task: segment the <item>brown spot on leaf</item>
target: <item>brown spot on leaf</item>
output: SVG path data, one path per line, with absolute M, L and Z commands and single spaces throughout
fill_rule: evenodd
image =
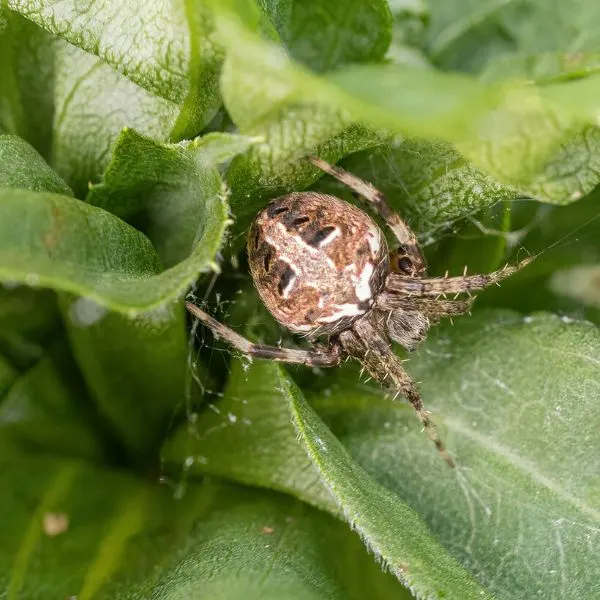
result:
M 69 517 L 64 513 L 57 513 L 49 512 L 44 514 L 43 519 L 43 530 L 46 535 L 50 537 L 55 537 L 67 531 L 69 526 Z
M 43 238 L 44 244 L 48 251 L 51 252 L 57 245 L 59 243 L 64 225 L 64 219 L 59 207 L 55 204 L 51 204 L 52 224 L 50 230 L 45 233 Z

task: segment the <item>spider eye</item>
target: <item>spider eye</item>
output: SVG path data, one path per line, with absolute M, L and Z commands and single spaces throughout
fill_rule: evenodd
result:
M 278 285 L 278 292 L 281 297 L 286 297 L 295 279 L 296 275 L 295 271 L 289 266 L 286 267 L 281 276 Z

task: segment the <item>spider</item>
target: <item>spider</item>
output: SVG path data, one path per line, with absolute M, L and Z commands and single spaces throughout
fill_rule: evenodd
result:
M 253 343 L 219 322 L 191 302 L 186 303 L 187 309 L 217 336 L 248 356 L 310 366 L 335 367 L 346 357 L 357 359 L 375 380 L 395 392 L 394 400 L 401 394 L 412 404 L 423 427 L 448 464 L 455 466 L 424 406 L 418 389 L 393 351 L 390 342 L 395 341 L 411 352 L 425 338 L 430 325 L 445 317 L 452 317 L 469 311 L 473 300 L 470 293 L 497 283 L 527 265 L 533 257 L 489 274 L 483 274 L 427 278 L 426 263 L 415 235 L 399 215 L 392 211 L 381 192 L 352 174 L 311 155 L 312 163 L 341 182 L 372 205 L 393 232 L 399 244 L 398 249 L 390 253 L 383 232 L 365 212 L 336 197 L 313 192 L 293 192 L 274 200 L 256 216 L 250 229 L 247 244 L 249 264 L 253 280 L 261 299 L 275 319 L 294 333 L 304 334 L 313 345 L 311 350 L 294 349 Z M 468 299 L 457 299 L 462 294 L 468 294 Z

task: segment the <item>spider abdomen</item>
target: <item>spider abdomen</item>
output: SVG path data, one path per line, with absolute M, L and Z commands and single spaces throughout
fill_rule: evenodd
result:
M 367 214 L 348 203 L 333 196 L 308 192 L 288 194 L 274 201 L 256 216 L 249 233 L 248 248 L 250 269 L 257 289 L 264 303 L 276 319 L 291 330 L 315 335 L 336 333 L 344 329 L 371 309 L 375 298 L 382 288 L 388 269 L 388 249 L 382 231 Z

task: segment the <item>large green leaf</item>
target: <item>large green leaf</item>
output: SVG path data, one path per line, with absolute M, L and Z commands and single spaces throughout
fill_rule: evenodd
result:
M 53 89 L 54 77 L 54 61 L 51 36 L 31 22 L 8 10 L 0 7 L 0 132 L 18 135 L 25 138 L 45 157 L 49 157 L 52 139 L 52 123 L 54 107 Z
M 346 456 L 335 440 L 304 405 L 285 377 L 276 384 L 277 393 L 233 397 L 229 394 L 216 406 L 221 415 L 203 413 L 197 421 L 195 437 L 182 429 L 165 450 L 167 457 L 188 463 L 195 472 L 207 472 L 287 491 L 323 507 L 321 487 L 315 485 L 314 464 L 353 524 L 386 559 L 382 546 L 371 537 L 377 529 L 363 529 L 380 515 L 386 543 L 399 544 L 403 537 L 391 515 L 409 505 L 427 522 L 431 531 L 416 528 L 409 545 L 414 553 L 423 539 L 440 543 L 497 598 L 552 597 L 558 588 L 565 597 L 596 598 L 600 578 L 594 543 L 600 522 L 599 479 L 594 456 L 599 451 L 597 438 L 600 335 L 593 325 L 540 314 L 526 319 L 509 312 L 483 312 L 470 319 L 461 319 L 455 327 L 440 327 L 407 367 L 420 385 L 426 405 L 431 408 L 458 466 L 454 471 L 447 468 L 419 427 L 411 407 L 385 399 L 378 387 L 359 383 L 357 369 L 339 377 L 335 372 L 313 379 L 308 393 L 313 405 L 359 464 L 372 476 L 371 482 Z M 287 419 L 293 419 L 312 460 L 296 470 L 293 478 L 278 466 L 300 461 L 303 452 Z M 273 387 L 277 366 L 256 364 L 247 375 Z M 377 496 L 390 493 L 390 506 L 380 504 Z M 236 429 L 239 446 L 226 442 Z M 448 583 L 456 598 L 467 597 Z M 422 572 L 417 582 L 423 585 L 430 581 Z M 249 464 L 248 476 L 239 476 Z
M 0 234 L 5 243 L 0 251 L 0 277 L 5 281 L 52 288 L 78 297 L 63 296 L 61 305 L 75 354 L 102 413 L 108 416 L 136 460 L 153 453 L 165 426 L 184 397 L 187 347 L 183 305 L 176 302 L 200 273 L 216 267 L 215 258 L 222 242 L 228 217 L 223 185 L 214 162 L 238 151 L 239 138 L 218 135 L 182 146 L 162 145 L 126 131 L 103 184 L 95 197 L 118 204 L 123 197 L 142 206 L 153 213 L 156 242 L 172 239 L 177 232 L 170 229 L 183 223 L 182 241 L 164 249 L 165 259 L 177 263 L 166 271 L 149 239 L 109 212 L 68 197 L 8 188 L 0 192 Z M 38 169 L 41 158 L 31 155 L 31 167 L 49 187 L 54 181 L 51 170 Z M 16 172 L 25 172 L 26 160 L 14 152 Z M 134 155 L 137 170 L 128 168 Z M 7 184 L 16 184 L 14 175 Z M 25 185 L 25 175 L 18 182 Z
M 576 80 L 560 80 L 538 86 L 522 81 L 501 81 L 490 84 L 462 74 L 438 72 L 432 69 L 392 65 L 350 65 L 320 77 L 292 62 L 274 43 L 261 40 L 253 22 L 251 0 L 231 2 L 214 3 L 220 15 L 220 30 L 228 52 L 222 78 L 224 101 L 235 122 L 244 129 L 249 122 L 262 123 L 275 122 L 282 111 L 310 105 L 332 116 L 344 114 L 372 126 L 414 136 L 445 140 L 454 143 L 461 154 L 504 184 L 513 185 L 546 201 L 565 203 L 579 198 L 592 185 L 588 179 L 584 187 L 573 177 L 570 186 L 544 189 L 543 184 L 558 161 L 568 150 L 571 140 L 596 122 L 600 76 L 594 73 Z M 254 72 L 261 82 L 268 81 L 274 83 L 257 88 L 247 82 Z M 239 98 L 247 100 L 250 92 L 250 99 L 244 107 Z
M 122 194 L 127 187 L 139 184 L 145 169 L 152 184 L 144 188 L 149 202 L 160 203 L 162 190 L 165 203 L 177 193 L 191 223 L 188 230 L 195 228 L 194 237 L 188 236 L 188 255 L 172 267 L 163 271 L 157 253 L 145 236 L 105 210 L 60 195 L 12 189 L 0 190 L 0 225 L 3 243 L 0 253 L 0 273 L 4 280 L 66 291 L 89 298 L 101 306 L 132 316 L 142 311 L 162 309 L 180 297 L 199 274 L 215 267 L 215 257 L 220 247 L 228 220 L 225 196 L 216 167 L 203 161 L 203 143 L 192 143 L 182 148 L 180 160 L 173 163 L 174 146 L 157 144 L 130 133 L 136 142 L 148 150 L 136 173 L 125 173 L 120 163 L 127 160 L 127 155 L 117 156 L 113 169 L 129 179 L 127 184 L 117 175 L 103 187 L 105 198 L 109 193 L 107 186 Z M 151 175 L 157 167 L 164 168 L 166 181 Z M 111 239 L 108 251 L 97 240 Z M 216 156 L 214 148 L 209 147 L 209 156 Z M 231 148 L 228 137 L 223 144 Z M 195 201 L 186 200 L 185 193 Z
M 112 598 L 198 599 L 203 598 L 331 598 L 337 600 L 358 600 L 370 593 L 383 600 L 405 597 L 395 581 L 381 571 L 356 538 L 341 522 L 291 499 L 271 493 L 258 492 L 220 483 L 191 484 L 176 498 L 168 488 L 146 483 L 121 473 L 102 470 L 79 463 L 46 459 L 11 458 L 0 461 L 1 504 L 4 513 L 12 517 L 4 523 L 0 551 L 0 586 L 8 598 Z
M 598 593 L 598 567 L 593 542 L 600 518 L 598 488 L 600 481 L 593 456 L 595 452 L 596 409 L 600 374 L 597 356 L 600 337 L 597 328 L 587 323 L 566 321 L 543 314 L 525 318 L 509 313 L 484 313 L 453 328 L 443 328 L 427 346 L 410 372 L 421 384 L 425 400 L 439 416 L 449 445 L 460 465 L 456 474 L 443 473 L 438 461 L 424 447 L 414 426 L 408 434 L 405 419 L 388 406 L 368 407 L 378 398 L 361 391 L 352 395 L 343 385 L 328 399 L 317 393 L 317 408 L 352 451 L 356 459 L 380 481 L 420 510 L 439 538 L 461 562 L 473 570 L 480 582 L 499 598 L 552 597 L 558 588 L 565 597 L 594 598 Z M 338 410 L 335 398 L 348 400 L 347 410 Z
M 122 311 L 146 309 L 165 302 L 175 292 L 159 286 L 157 280 L 165 278 L 168 273 L 157 275 L 160 269 L 159 257 L 146 237 L 106 211 L 85 204 L 68 196 L 14 189 L 1 189 L 0 194 L 0 232 L 3 242 L 0 252 L 0 277 L 6 281 L 67 291 L 88 297 L 109 308 Z M 110 253 L 106 253 L 100 241 L 110 235 Z
M 466 599 L 488 597 L 471 577 L 435 539 L 416 513 L 399 498 L 378 484 L 354 462 L 329 430 L 306 404 L 300 391 L 279 366 L 263 362 L 252 366 L 249 372 L 236 362 L 223 400 L 216 409 L 202 414 L 195 427 L 184 426 L 164 450 L 163 458 L 172 463 L 181 460 L 187 472 L 215 474 L 249 484 L 270 487 L 293 494 L 306 501 L 344 517 L 361 536 L 368 547 L 385 561 L 389 569 L 419 597 Z M 299 436 L 302 446 L 294 441 Z
M 54 134 L 51 164 L 71 186 L 78 197 L 85 197 L 89 183 L 99 181 L 111 157 L 112 144 L 124 127 L 134 127 L 144 134 L 163 142 L 167 141 L 178 114 L 178 105 L 159 96 L 153 95 L 143 88 L 134 84 L 101 60 L 65 42 L 59 40 L 54 43 L 55 59 L 55 96 L 56 112 L 54 120 Z
M 106 0 L 83 7 L 76 0 L 67 2 L 52 1 L 41 4 L 34 0 L 8 0 L 8 6 L 53 34 L 96 56 L 123 74 L 136 85 L 147 90 L 152 96 L 161 98 L 177 106 L 181 113 L 176 129 L 180 137 L 196 135 L 215 113 L 220 103 L 217 87 L 217 76 L 221 58 L 219 47 L 214 43 L 211 23 L 201 2 L 191 1 L 187 3 L 165 1 L 149 4 L 140 1 L 124 3 L 113 0 Z M 121 110 L 128 108 L 123 103 Z

